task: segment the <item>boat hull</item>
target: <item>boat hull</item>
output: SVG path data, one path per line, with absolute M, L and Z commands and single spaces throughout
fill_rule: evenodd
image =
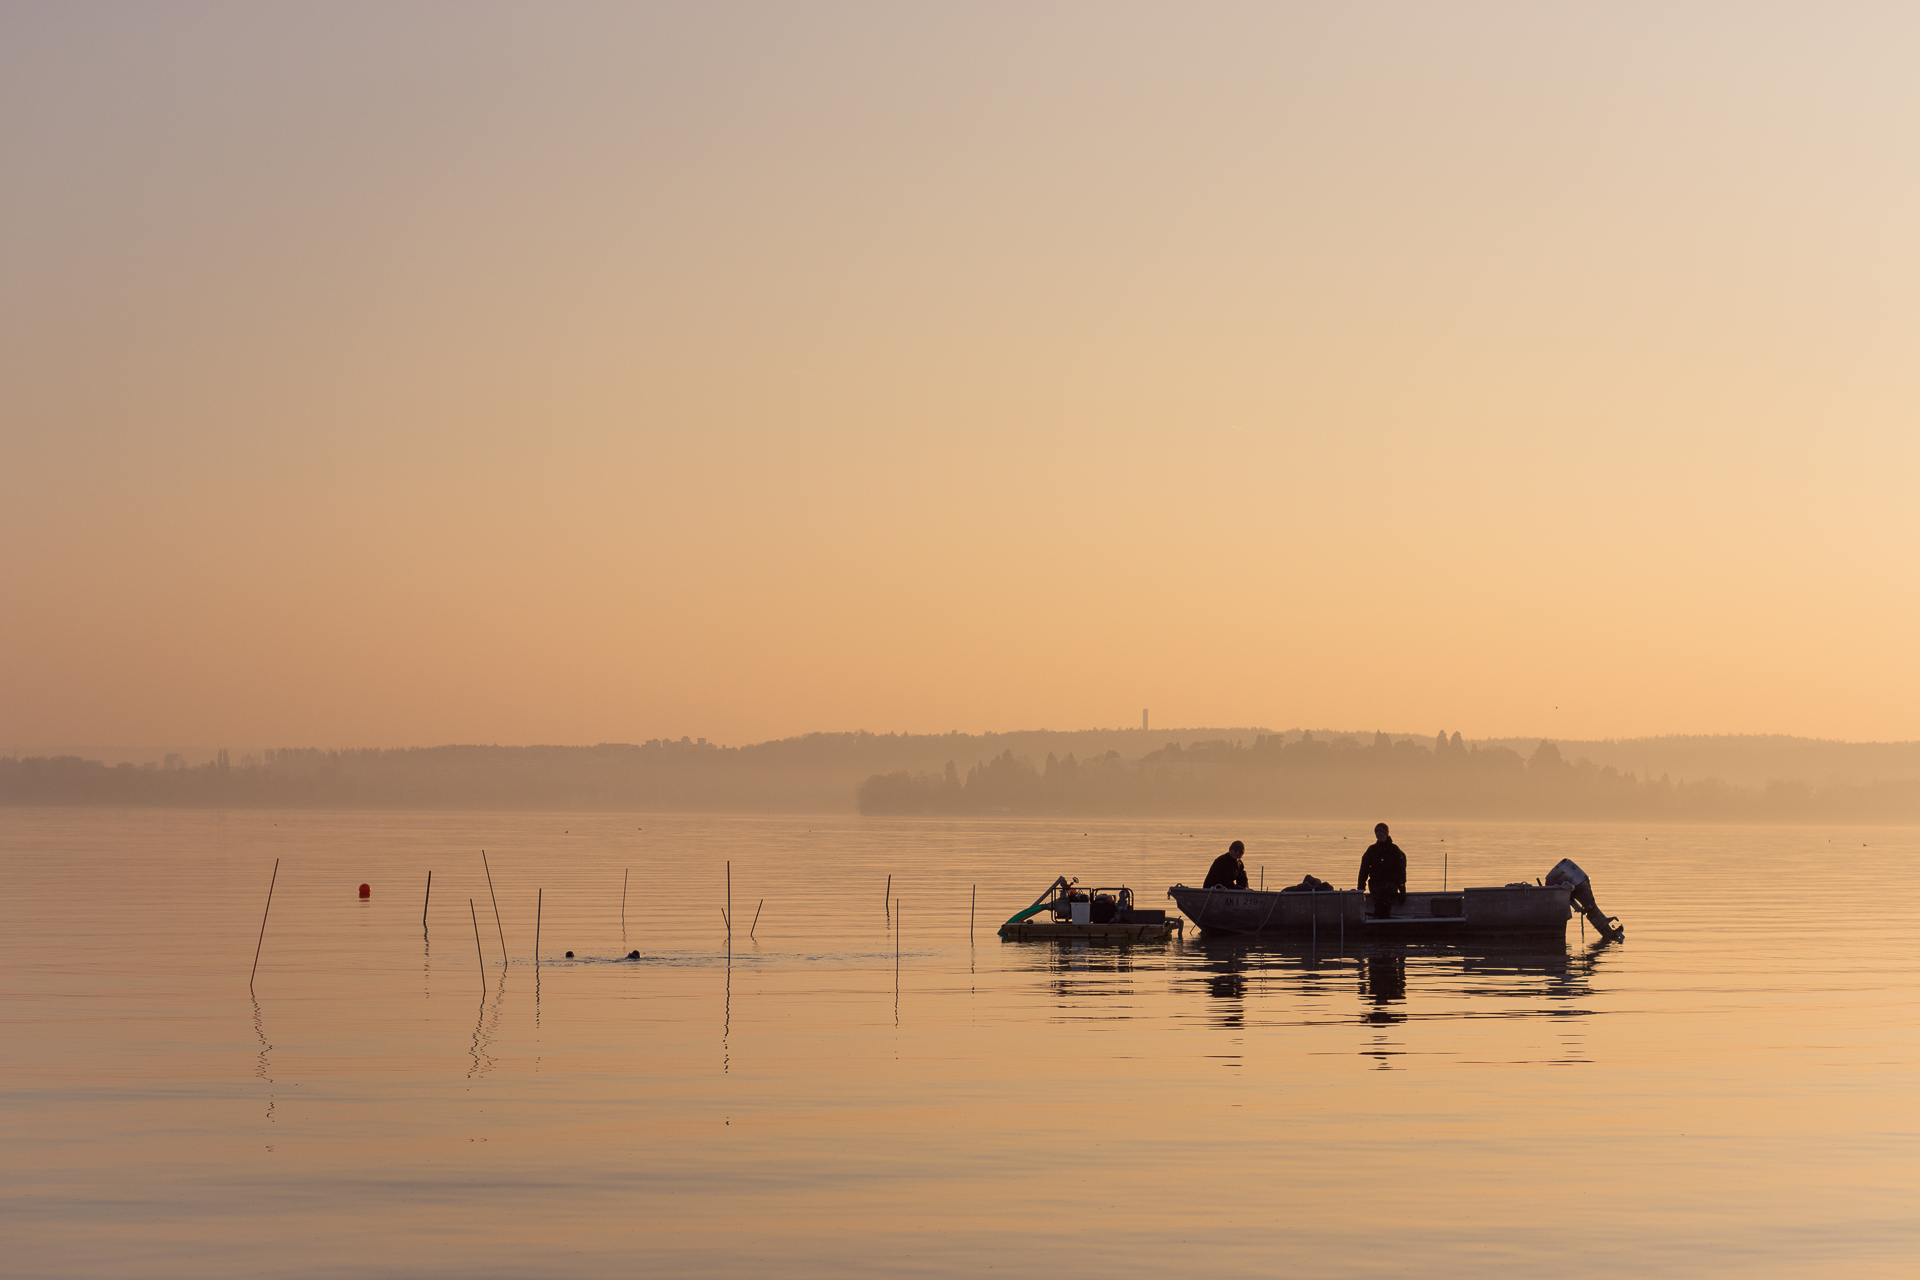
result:
M 1004 925 L 999 932 L 1003 938 L 1016 941 L 1094 939 L 1137 941 L 1153 941 L 1164 940 L 1183 928 L 1180 920 L 1123 923 L 1119 922 L 1075 924 L 1071 922 L 1035 919 Z
M 1444 893 L 1410 893 L 1389 918 L 1369 915 L 1367 897 L 1358 890 L 1335 890 L 1318 893 L 1223 889 L 1197 889 L 1176 885 L 1167 891 L 1182 913 L 1204 932 L 1239 934 L 1277 933 L 1296 934 L 1333 930 L 1367 937 L 1478 936 L 1518 934 L 1564 934 L 1570 911 L 1571 890 L 1564 886 L 1491 886 Z
M 1203 931 L 1241 934 L 1351 929 L 1357 931 L 1363 923 L 1364 895 L 1357 891 L 1283 892 L 1218 888 L 1200 890 L 1176 885 L 1167 892 L 1184 915 Z

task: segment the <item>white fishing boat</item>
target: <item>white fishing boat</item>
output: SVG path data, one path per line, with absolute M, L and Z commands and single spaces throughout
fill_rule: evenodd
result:
M 1331 937 L 1404 938 L 1563 933 L 1575 909 L 1605 937 L 1615 939 L 1625 936 L 1617 918 L 1605 916 L 1594 901 L 1590 879 L 1573 861 L 1564 859 L 1541 880 L 1445 891 L 1406 893 L 1386 915 L 1374 915 L 1370 897 L 1360 891 L 1296 887 L 1273 891 L 1221 887 L 1202 888 L 1174 885 L 1167 892 L 1182 913 L 1203 931 L 1240 934 L 1309 933 L 1323 939 Z

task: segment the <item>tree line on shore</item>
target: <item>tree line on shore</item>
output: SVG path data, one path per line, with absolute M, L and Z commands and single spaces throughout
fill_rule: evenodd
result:
M 1555 743 L 1542 740 L 1527 757 L 1503 745 L 1476 746 L 1442 733 L 1429 744 L 1379 733 L 1369 745 L 1347 738 L 1329 740 L 1307 733 L 1295 739 L 1263 734 L 1250 743 L 1222 740 L 1169 745 L 1130 763 L 1113 752 L 1088 760 L 1048 755 L 1040 766 L 1008 750 L 960 772 L 954 761 L 941 773 L 900 771 L 870 776 L 857 792 L 860 812 L 872 815 L 1214 815 L 1336 817 L 1377 812 L 1426 817 L 1755 821 L 1912 821 L 1920 818 L 1920 779 L 1814 785 L 1788 779 L 1741 787 L 1710 778 L 1643 777 L 1583 758 L 1566 760 Z
M 566 810 L 779 813 L 859 811 L 870 815 L 1255 816 L 1347 817 L 1391 813 L 1406 817 L 1619 819 L 1624 820 L 1920 822 L 1920 777 L 1906 767 L 1916 744 L 1848 744 L 1779 739 L 1683 739 L 1581 744 L 1578 755 L 1548 740 L 1517 751 L 1502 743 L 1322 732 L 1217 730 L 1184 744 L 1130 729 L 990 734 L 812 734 L 737 748 L 691 740 L 588 746 L 453 746 L 399 749 L 259 751 L 187 767 L 106 763 L 72 756 L 0 758 L 0 805 L 163 807 Z M 1592 761 L 1588 748 L 1616 751 L 1616 761 L 1655 759 L 1661 751 L 1697 761 L 1711 751 L 1732 765 L 1755 757 L 1841 762 L 1871 752 L 1903 773 L 1888 780 L 1830 774 L 1825 782 L 1751 780 L 1735 785 L 1707 775 L 1683 778 Z

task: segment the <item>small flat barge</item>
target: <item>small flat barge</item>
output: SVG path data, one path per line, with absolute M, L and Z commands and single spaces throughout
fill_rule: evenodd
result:
M 1018 941 L 1039 940 L 1094 939 L 1144 941 L 1161 941 L 1182 930 L 1184 922 L 1164 909 L 1136 908 L 1132 890 L 1125 886 L 1081 888 L 1076 880 L 1058 877 L 1032 904 L 1007 920 L 999 929 L 1001 938 Z
M 1234 934 L 1311 933 L 1321 938 L 1354 936 L 1368 939 L 1563 934 L 1576 906 L 1604 937 L 1624 937 L 1617 919 L 1600 914 L 1587 875 L 1569 860 L 1563 860 L 1541 882 L 1467 888 L 1450 892 L 1407 892 L 1385 917 L 1372 914 L 1368 896 L 1359 890 L 1297 889 L 1266 891 L 1221 887 L 1197 889 L 1177 884 L 1166 891 L 1182 913 L 1203 931 Z

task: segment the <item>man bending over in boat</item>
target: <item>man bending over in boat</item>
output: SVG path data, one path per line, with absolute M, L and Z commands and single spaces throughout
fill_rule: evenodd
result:
M 1388 825 L 1380 822 L 1375 828 L 1376 842 L 1364 853 L 1359 872 L 1358 890 L 1365 891 L 1372 885 L 1372 913 L 1377 918 L 1391 917 L 1393 906 L 1405 898 L 1406 856 L 1390 839 Z
M 1206 875 L 1203 888 L 1221 887 L 1243 889 L 1248 887 L 1247 875 L 1243 863 L 1244 843 L 1237 840 L 1232 843 L 1227 851 L 1215 859 Z

